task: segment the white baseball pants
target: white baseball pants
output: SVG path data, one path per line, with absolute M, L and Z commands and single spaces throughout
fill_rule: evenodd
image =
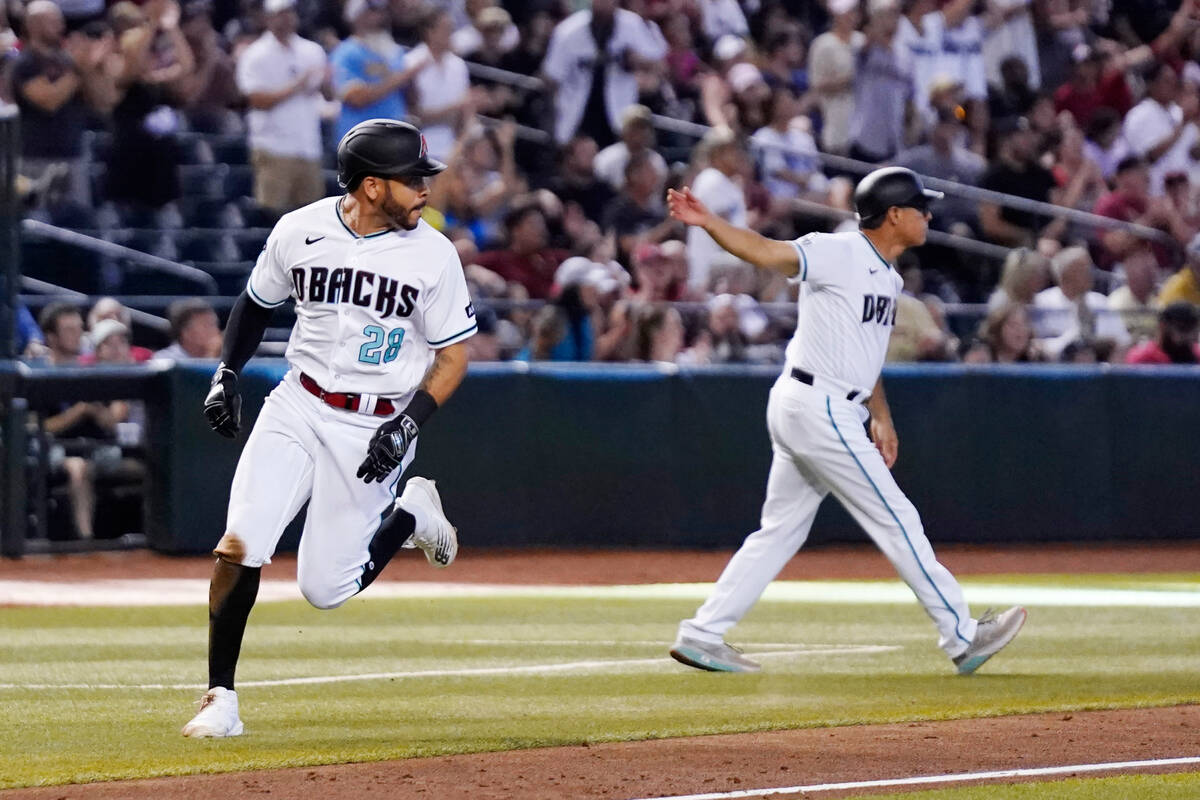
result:
M 300 386 L 298 373 L 292 369 L 268 396 L 239 460 L 232 486 L 225 535 L 217 549 L 224 557 L 254 568 L 269 562 L 285 528 L 308 500 L 309 505 L 298 551 L 298 582 L 303 595 L 317 608 L 338 607 L 361 589 L 360 577 L 369 558 L 368 546 L 386 516 L 391 513 L 400 477 L 415 457 L 416 441 L 409 449 L 401 466 L 382 483 L 365 484 L 355 473 L 366 456 L 369 439 L 386 418 L 333 408 Z
M 864 407 L 793 380 L 786 371 L 771 390 L 766 419 L 774 453 L 759 530 L 749 536 L 725 568 L 711 595 L 692 619 L 681 622 L 680 634 L 715 643 L 750 610 L 765 589 L 805 541 L 822 500 L 831 492 L 875 542 L 916 596 L 940 632 L 939 646 L 952 658 L 963 652 L 975 635 L 976 622 L 971 618 L 959 583 L 936 559 L 916 509 L 900 489 L 862 426 L 868 416 Z

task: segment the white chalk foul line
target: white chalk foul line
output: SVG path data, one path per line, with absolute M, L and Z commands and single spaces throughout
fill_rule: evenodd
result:
M 1200 757 L 1177 758 L 1070 765 L 1066 766 L 924 776 L 904 778 L 834 783 L 698 794 L 659 796 L 637 800 L 735 800 L 739 798 L 750 798 L 848 790 L 976 781 L 1001 780 L 1014 778 L 1048 776 L 1067 774 L 1123 770 L 1134 770 L 1200 764 Z
M 342 675 L 299 677 L 237 682 L 240 687 L 261 687 L 306 685 L 398 679 L 568 673 L 572 672 L 595 673 L 629 668 L 650 666 L 675 669 L 679 666 L 665 656 L 652 658 L 589 660 L 543 664 L 532 664 L 469 668 L 403 671 Z M 171 684 L 34 684 L 0 683 L 0 689 L 49 690 L 193 690 L 203 688 L 193 683 Z M 853 655 L 883 653 L 901 649 L 891 645 L 850 645 L 846 646 L 812 647 L 774 652 L 754 653 L 755 657 L 765 659 L 785 657 L 828 655 Z

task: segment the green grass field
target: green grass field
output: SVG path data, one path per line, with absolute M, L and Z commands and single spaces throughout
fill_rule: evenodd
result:
M 300 602 L 260 603 L 252 615 L 238 675 L 246 737 L 218 742 L 184 740 L 177 731 L 191 716 L 205 675 L 206 607 L 4 608 L 0 617 L 0 788 L 368 760 L 713 733 L 1200 702 L 1200 575 L 967 580 L 968 599 L 1025 601 L 1031 620 L 1014 644 L 971 679 L 957 678 L 935 644 L 934 630 L 914 601 L 893 602 L 908 590 L 895 582 L 780 584 L 729 637 L 765 664 L 760 674 L 731 676 L 690 671 L 665 657 L 679 619 L 690 615 L 707 586 L 565 589 L 542 596 L 530 589 L 468 597 L 356 598 L 339 610 L 321 613 Z M 1163 785 L 1188 785 L 1192 794 L 1059 794 L 1054 797 L 1199 796 L 1196 778 L 1163 778 Z M 981 798 L 961 789 L 913 797 Z M 1031 797 L 1026 786 L 986 797 Z M 854 593 L 880 602 L 837 602 Z

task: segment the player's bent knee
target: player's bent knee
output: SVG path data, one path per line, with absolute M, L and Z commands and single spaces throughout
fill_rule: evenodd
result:
M 348 593 L 340 587 L 323 584 L 308 583 L 301 581 L 300 586 L 301 593 L 312 606 L 321 610 L 328 610 L 336 608 L 343 604 L 354 593 Z

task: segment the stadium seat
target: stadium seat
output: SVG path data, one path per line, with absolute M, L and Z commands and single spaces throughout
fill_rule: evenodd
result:
M 61 227 L 78 230 L 95 230 L 98 226 L 96 208 L 71 201 L 63 201 L 46 209 L 44 220 L 50 224 Z
M 242 260 L 256 261 L 262 251 L 269 233 L 269 229 L 247 229 L 242 231 L 231 232 Z
M 228 198 L 249 197 L 254 196 L 254 180 L 252 168 L 248 166 L 238 166 L 226 167 L 222 165 L 226 172 L 221 196 Z
M 171 260 L 175 260 L 179 258 L 178 248 L 171 233 L 157 228 L 133 229 L 125 231 L 123 235 L 118 234 L 111 239 L 115 242 L 135 250 Z
M 205 165 L 214 163 L 214 155 L 207 141 L 197 134 L 182 133 L 177 136 L 177 157 L 179 165 Z
M 186 262 L 226 262 L 239 260 L 239 249 L 228 232 L 220 230 L 192 230 L 179 234 L 179 258 Z
M 88 294 L 100 294 L 106 290 L 101 268 L 102 259 L 93 252 L 82 248 L 26 235 L 21 238 L 21 266 L 24 275 Z
M 185 197 L 178 201 L 185 227 L 194 229 L 199 228 L 209 229 L 216 228 L 241 228 L 245 224 L 242 215 L 237 205 L 229 202 L 222 198 Z
M 229 168 L 222 164 L 213 164 L 209 165 L 192 165 L 179 167 L 180 185 L 182 195 L 190 197 L 218 197 L 229 196 L 222 193 L 223 183 Z
M 144 265 L 131 262 L 122 262 L 122 272 L 118 293 L 124 295 L 209 295 L 208 287 L 199 281 L 183 276 L 152 269 Z
M 259 205 L 253 197 L 243 196 L 237 198 L 235 202 L 241 213 L 246 228 L 271 228 L 278 220 L 278 213 Z
M 218 294 L 226 296 L 236 296 L 244 290 L 250 273 L 254 266 L 254 261 L 238 261 L 234 262 L 197 262 L 193 265 L 212 275 L 217 282 Z
M 208 143 L 212 151 L 215 162 L 232 166 L 243 166 L 249 164 L 249 152 L 247 143 L 244 137 L 238 136 L 223 136 L 219 137 L 209 137 Z

